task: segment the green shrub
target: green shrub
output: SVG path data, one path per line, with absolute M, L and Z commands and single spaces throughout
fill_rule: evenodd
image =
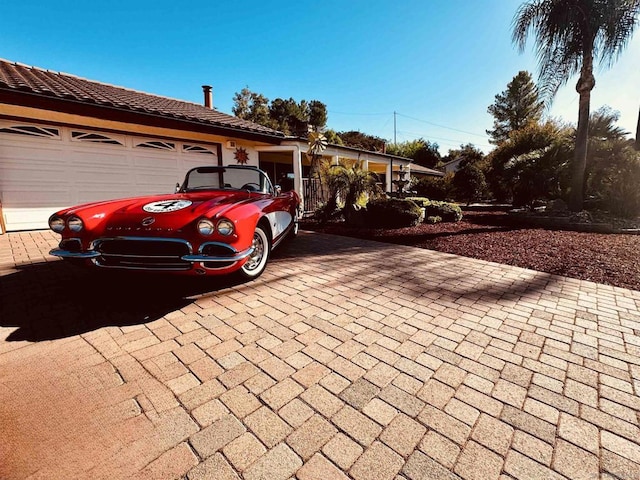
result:
M 393 198 L 382 198 L 369 201 L 367 205 L 367 225 L 374 228 L 400 228 L 414 226 L 421 222 L 423 218 L 423 213 L 422 209 L 410 200 Z
M 330 201 L 325 203 L 321 203 L 315 210 L 313 213 L 313 218 L 321 222 L 326 222 L 337 219 L 341 216 L 342 210 L 338 206 L 335 201 Z
M 418 207 L 423 208 L 425 208 L 433 202 L 428 198 L 426 197 L 408 197 L 405 199 L 413 201 Z
M 453 203 L 437 201 L 433 201 L 423 197 L 409 197 L 407 199 L 412 201 L 420 207 L 425 209 L 425 217 L 441 217 L 441 220 L 445 222 L 457 222 L 461 220 L 463 215 L 460 207 Z
M 438 216 L 430 216 L 425 219 L 425 223 L 434 224 L 442 222 L 442 217 Z

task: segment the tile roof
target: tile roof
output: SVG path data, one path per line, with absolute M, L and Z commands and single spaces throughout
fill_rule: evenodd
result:
M 158 115 L 175 119 L 193 121 L 209 125 L 277 137 L 285 137 L 283 133 L 194 103 L 173 99 L 89 80 L 75 76 L 11 62 L 0 58 L 0 90 L 13 90 L 41 95 L 123 110 Z

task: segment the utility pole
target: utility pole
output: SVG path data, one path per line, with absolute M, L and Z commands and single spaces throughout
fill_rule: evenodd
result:
M 398 145 L 397 144 L 396 133 L 396 120 L 397 112 L 395 111 L 393 112 L 394 118 L 394 146 Z
M 390 188 L 390 192 L 393 192 L 393 157 L 389 157 L 390 159 L 390 177 L 389 182 Z M 393 112 L 394 118 L 394 148 L 397 144 L 396 137 L 396 111 Z

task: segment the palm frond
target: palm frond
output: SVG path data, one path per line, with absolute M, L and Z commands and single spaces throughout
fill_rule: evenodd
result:
M 591 55 L 603 65 L 610 67 L 617 59 L 630 40 L 637 25 L 640 12 L 640 0 L 531 0 L 521 5 L 516 14 L 512 23 L 512 40 L 520 51 L 524 51 L 529 35 L 534 36 L 534 47 L 539 67 L 539 82 L 542 96 L 547 106 L 559 88 L 580 71 L 585 55 Z

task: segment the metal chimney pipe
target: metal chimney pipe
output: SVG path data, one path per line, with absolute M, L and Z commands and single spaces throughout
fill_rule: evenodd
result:
M 212 86 L 207 85 L 203 85 L 202 87 L 204 96 L 204 105 L 206 108 L 213 109 L 213 103 Z

